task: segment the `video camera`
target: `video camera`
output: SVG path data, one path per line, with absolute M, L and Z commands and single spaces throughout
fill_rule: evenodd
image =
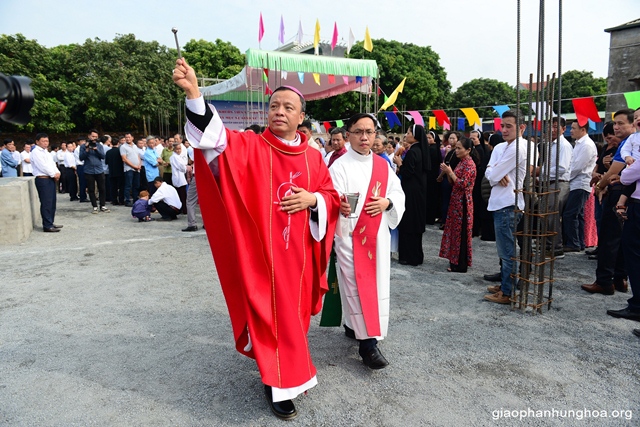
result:
M 31 119 L 29 112 L 34 103 L 34 93 L 30 86 L 31 79 L 24 76 L 10 76 L 0 73 L 0 119 L 12 124 L 23 125 L 28 123 Z

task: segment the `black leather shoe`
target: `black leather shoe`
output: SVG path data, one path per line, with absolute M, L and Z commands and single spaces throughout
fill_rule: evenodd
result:
M 371 369 L 382 369 L 389 365 L 389 363 L 376 346 L 368 351 L 362 356 L 364 364 Z
M 63 225 L 59 225 L 53 224 L 53 228 L 62 229 L 63 227 Z
M 598 248 L 596 247 L 595 249 L 591 250 L 587 250 L 586 249 L 585 254 L 590 256 L 599 254 L 598 253 Z
M 198 229 L 198 227 L 196 226 L 189 226 L 186 228 L 181 230 L 184 232 L 190 232 L 197 231 Z
M 629 320 L 640 321 L 640 311 L 634 311 L 629 309 L 629 307 L 619 310 L 607 310 L 607 314 L 613 317 L 618 318 L 624 318 Z
M 345 325 L 343 325 L 343 326 L 345 330 L 345 336 L 352 339 L 356 339 L 354 330 Z
M 632 333 L 636 336 L 640 337 L 640 329 L 633 329 Z
M 297 416 L 297 411 L 294 404 L 293 404 L 292 400 L 288 400 L 277 402 L 273 402 L 272 394 L 272 390 L 271 386 L 265 385 L 265 395 L 268 402 L 272 411 L 278 418 L 286 420 L 291 420 Z
M 487 274 L 483 276 L 483 279 L 487 281 L 494 282 L 501 282 L 501 273 L 499 272 L 495 274 Z
M 58 228 L 52 227 L 50 228 L 44 228 L 43 231 L 46 232 L 58 232 L 61 230 Z

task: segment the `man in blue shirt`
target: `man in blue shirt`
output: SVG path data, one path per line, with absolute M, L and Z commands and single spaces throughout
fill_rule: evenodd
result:
M 15 144 L 13 140 L 9 139 L 5 139 L 4 144 L 5 146 L 0 155 L 0 159 L 2 170 L 2 177 L 18 177 L 17 169 L 19 164 L 13 157 L 13 152 L 15 152 Z
M 155 193 L 156 189 L 154 183 L 154 179 L 160 176 L 159 164 L 162 164 L 162 158 L 157 153 L 154 148 L 155 148 L 156 140 L 154 136 L 149 135 L 146 139 L 147 148 L 144 152 L 143 160 L 143 164 L 146 176 L 148 191 L 151 196 Z

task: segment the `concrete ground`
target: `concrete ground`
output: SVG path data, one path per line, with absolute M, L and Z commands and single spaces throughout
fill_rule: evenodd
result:
M 111 213 L 90 214 L 90 205 L 69 202 L 67 196 L 59 195 L 56 222 L 65 226 L 59 234 L 34 232 L 24 244 L 0 247 L 0 426 L 283 426 L 269 411 L 254 361 L 235 353 L 228 316 L 204 231 L 185 233 L 186 217 L 173 222 L 138 223 L 130 218 L 128 208 L 114 206 Z M 640 425 L 639 362 L 640 340 L 630 332 L 640 323 L 608 317 L 605 310 L 624 307 L 629 294 L 589 295 L 579 285 L 593 281 L 595 264 L 583 254 L 571 254 L 557 263 L 553 308 L 537 316 L 482 301 L 486 284 L 481 275 L 498 271 L 495 244 L 474 239 L 473 266 L 467 274 L 446 273 L 447 261 L 437 257 L 442 232 L 431 225 L 424 236 L 425 264 L 416 268 L 392 263 L 390 333 L 379 346 L 391 364 L 387 369 L 371 372 L 360 362 L 355 342 L 345 337 L 341 328 L 320 328 L 315 317 L 308 337 L 320 384 L 295 401 L 300 415 L 290 425 L 329 426 Z

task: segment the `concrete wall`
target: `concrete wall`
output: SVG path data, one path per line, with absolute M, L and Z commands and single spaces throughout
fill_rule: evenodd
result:
M 27 239 L 30 235 L 35 226 L 41 226 L 40 204 L 39 199 L 35 185 L 35 178 L 31 177 L 22 177 L 18 178 L 0 178 L 0 245 L 8 245 L 20 243 Z
M 610 113 L 614 112 L 620 109 L 627 108 L 627 103 L 622 93 L 640 90 L 640 86 L 637 81 L 632 83 L 629 79 L 640 76 L 640 26 L 627 29 L 615 30 L 610 33 L 610 52 L 607 90 L 609 94 L 615 94 L 620 93 L 620 95 L 613 95 L 608 97 L 606 111 Z M 606 117 L 611 117 L 608 113 Z

